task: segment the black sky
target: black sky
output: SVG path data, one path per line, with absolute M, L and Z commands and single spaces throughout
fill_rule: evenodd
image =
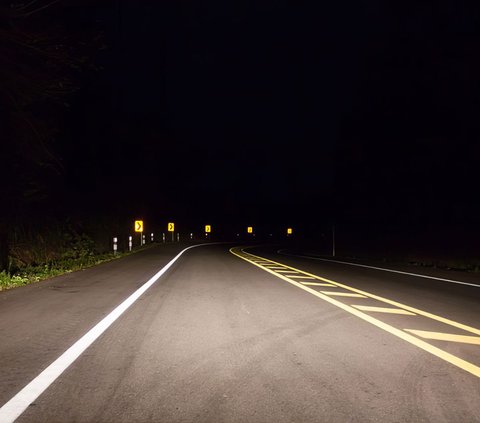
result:
M 191 222 L 220 221 L 294 223 L 298 224 L 339 221 L 351 222 L 464 225 L 478 223 L 479 204 L 476 193 L 479 125 L 479 57 L 478 12 L 455 2 L 400 4 L 380 1 L 352 2 L 348 1 L 306 5 L 276 1 L 232 2 L 213 1 L 201 2 L 183 1 L 141 2 L 121 0 L 100 5 L 76 6 L 80 23 L 103 28 L 108 48 L 96 57 L 104 71 L 83 77 L 81 90 L 75 94 L 59 147 L 65 166 L 65 186 L 71 206 L 88 214 L 93 206 L 105 212 L 167 217 Z

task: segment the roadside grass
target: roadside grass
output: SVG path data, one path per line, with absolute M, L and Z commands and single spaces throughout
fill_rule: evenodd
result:
M 409 265 L 423 267 L 428 267 L 449 270 L 469 272 L 473 272 L 477 273 L 480 272 L 480 262 L 476 259 L 437 259 L 421 258 L 414 257 L 416 258 L 410 258 L 406 260 Z
M 6 271 L 0 272 L 0 291 L 9 289 L 41 281 L 52 277 L 61 275 L 90 267 L 126 256 L 149 247 L 150 245 L 133 250 L 132 252 L 119 252 L 115 255 L 112 253 L 108 253 L 85 256 L 84 257 L 55 260 L 43 265 L 33 266 L 28 266 L 18 270 L 11 274 Z
M 345 253 L 335 257 L 339 260 L 347 260 L 370 261 L 387 264 L 406 265 L 416 267 L 430 268 L 444 270 L 475 273 L 480 273 L 480 260 L 475 257 L 466 257 L 462 258 L 456 257 L 447 257 L 431 256 L 424 254 L 400 254 L 391 253 L 387 256 L 380 253 L 362 254 Z M 332 258 L 331 256 L 315 250 L 308 250 L 304 252 L 319 257 Z
M 367 260 L 372 259 L 380 261 L 387 264 L 395 264 L 406 265 L 416 267 L 430 268 L 442 270 L 477 273 L 480 272 L 480 262 L 475 259 L 465 259 L 443 258 L 435 258 L 420 256 L 409 256 L 405 257 L 402 256 L 398 257 L 391 257 L 387 260 L 384 256 L 380 258 L 376 257 L 351 257 L 355 259 L 362 259 Z

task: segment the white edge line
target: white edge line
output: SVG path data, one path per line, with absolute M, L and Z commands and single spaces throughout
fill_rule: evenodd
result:
M 479 284 L 470 283 L 442 278 L 431 276 L 418 274 L 396 270 L 365 265 L 354 263 L 322 258 L 311 256 L 292 254 L 281 252 L 285 250 L 278 250 L 277 253 L 288 256 L 298 257 L 316 260 L 348 265 L 353 266 L 362 267 L 371 269 L 407 275 L 430 279 L 452 283 L 470 286 L 476 287 L 480 288 Z
M 173 265 L 184 252 L 192 248 L 212 244 L 200 244 L 185 248 L 166 265 L 112 311 L 77 341 L 20 391 L 0 408 L 0 423 L 10 423 L 15 421 L 28 407 L 32 403 L 103 333 L 146 291 Z

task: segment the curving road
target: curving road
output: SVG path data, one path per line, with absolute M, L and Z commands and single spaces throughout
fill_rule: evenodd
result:
M 41 422 L 349 422 L 480 422 L 480 277 L 432 271 L 427 275 L 471 284 L 465 285 L 417 276 L 302 257 L 276 247 L 260 246 L 244 249 L 231 244 L 205 244 L 188 250 L 171 262 L 187 245 L 172 244 L 146 250 L 112 262 L 33 285 L 0 293 L 0 422 Z M 170 263 L 170 267 L 159 275 L 159 271 Z

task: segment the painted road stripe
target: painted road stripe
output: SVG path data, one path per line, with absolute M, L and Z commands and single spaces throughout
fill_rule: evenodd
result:
M 290 270 L 277 270 L 278 273 L 291 273 L 298 274 L 298 272 Z
M 360 305 L 351 305 L 351 306 L 363 311 L 377 312 L 384 313 L 396 314 L 407 315 L 417 315 L 413 313 L 403 309 L 395 308 L 377 307 Z
M 314 280 L 315 278 L 309 276 L 299 275 L 301 276 L 291 275 L 288 277 L 292 278 L 301 279 L 305 279 Z
M 281 279 L 353 315 L 417 347 L 479 378 L 480 378 L 480 367 L 460 358 L 422 340 L 406 332 L 396 328 L 352 307 L 322 293 L 300 283 L 252 262 L 235 251 L 235 249 L 240 250 L 241 247 L 230 248 L 230 252 L 240 258 Z M 463 327 L 469 327 L 464 325 L 418 310 L 421 315 L 435 316 L 437 320 L 445 320 L 456 324 Z M 408 307 L 409 311 L 414 311 L 414 308 Z M 391 301 L 394 305 L 399 303 Z M 386 302 L 391 300 L 382 299 Z M 473 328 L 469 328 L 476 330 L 480 330 Z M 319 279 L 326 279 L 317 277 Z
M 327 286 L 334 287 L 335 285 L 327 283 L 311 282 L 304 282 L 300 281 L 303 285 L 312 286 Z M 291 277 L 290 275 L 289 278 Z
M 146 291 L 178 260 L 183 253 L 190 249 L 209 244 L 201 244 L 188 247 L 183 250 L 158 272 L 112 311 L 69 348 L 59 357 L 6 403 L 0 409 L 0 423 L 10 423 L 15 421 L 25 410 L 34 401 L 97 339 Z
M 443 278 L 431 276 L 402 271 L 391 269 L 372 266 L 355 263 L 336 260 L 328 259 L 312 256 L 302 255 L 298 255 L 286 253 L 282 250 L 278 250 L 277 253 L 282 254 L 288 256 L 304 258 L 346 265 L 366 268 L 376 270 L 407 275 L 412 276 L 429 279 L 469 286 L 476 287 L 480 288 L 480 284 L 471 283 Z
M 363 291 L 335 281 L 312 274 L 308 272 L 304 271 L 270 260 L 271 263 L 275 263 L 277 265 L 281 265 L 288 268 L 313 277 L 316 279 L 324 281 L 328 283 L 332 283 L 341 288 L 355 292 L 399 308 L 402 308 L 411 312 L 446 324 L 480 336 L 480 329 L 469 326 L 443 317 L 418 309 L 383 297 Z M 253 257 L 258 257 L 249 253 L 248 253 Z
M 331 296 L 353 297 L 358 298 L 367 298 L 367 297 L 361 294 L 353 293 L 340 292 L 326 291 L 321 291 L 323 294 Z
M 403 329 L 406 331 L 423 338 L 428 339 L 446 341 L 472 344 L 476 345 L 480 345 L 480 337 L 474 336 L 469 336 L 452 334 L 446 333 L 425 331 L 419 330 L 407 329 Z

